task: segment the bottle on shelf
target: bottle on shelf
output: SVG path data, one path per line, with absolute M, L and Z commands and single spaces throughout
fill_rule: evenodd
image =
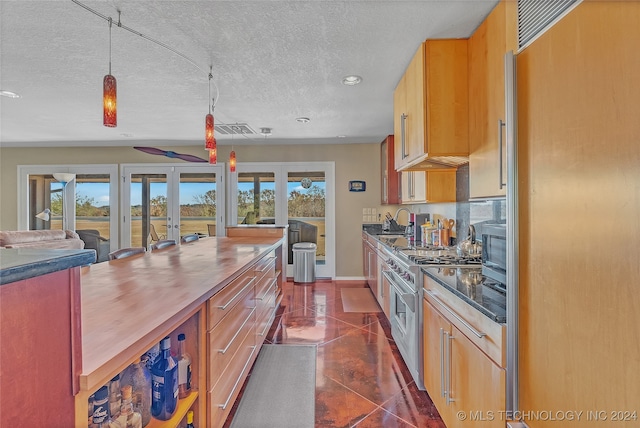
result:
M 165 337 L 160 343 L 161 357 L 152 365 L 152 400 L 151 413 L 154 418 L 161 420 L 167 420 L 171 418 L 176 411 L 178 399 L 178 382 L 177 363 L 171 355 L 171 345 L 169 337 Z
M 112 419 L 117 419 L 119 415 L 121 406 L 121 394 L 120 373 L 113 378 L 111 380 L 109 384 L 109 409 Z
M 191 386 L 192 371 L 191 362 L 192 364 L 191 356 L 186 351 L 185 334 L 182 333 L 178 335 L 178 397 L 181 399 L 186 398 L 190 393 L 192 388 Z
M 147 366 L 148 360 L 148 356 L 145 354 L 138 359 L 126 369 L 121 377 L 121 386 L 131 385 L 132 389 L 132 403 L 135 410 L 141 414 L 142 418 L 142 427 L 147 426 L 151 419 L 152 385 L 151 374 Z
M 125 385 L 121 390 L 122 400 L 122 404 L 118 421 L 123 428 L 142 428 L 142 416 L 139 412 L 135 410 L 132 401 L 132 385 Z
M 161 353 L 160 348 L 160 343 L 156 343 L 146 354 L 148 358 L 147 361 L 147 367 L 150 372 L 152 370 L 151 369 L 153 365 L 157 360 L 160 356 Z
M 194 414 L 193 410 L 189 410 L 187 413 L 186 420 L 187 418 L 187 423 L 186 428 L 195 428 L 194 423 L 193 425 Z
M 93 411 L 91 428 L 123 428 L 119 422 L 111 419 L 109 408 L 109 389 L 107 385 L 105 385 L 95 392 L 93 399 Z

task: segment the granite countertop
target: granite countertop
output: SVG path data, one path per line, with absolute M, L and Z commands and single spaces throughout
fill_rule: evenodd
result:
M 80 266 L 88 265 L 96 261 L 96 254 L 95 250 L 64 249 L 46 249 L 18 248 L 14 249 L 4 248 L 0 248 L 0 285 L 6 284 L 39 276 L 58 271 Z
M 435 267 L 425 267 L 421 270 L 439 284 L 445 287 L 473 307 L 494 321 L 500 323 L 506 323 L 506 293 L 501 289 L 501 285 L 482 275 L 481 268 L 457 268 Z M 480 283 L 475 285 L 468 285 L 463 282 L 464 275 L 468 277 L 471 275 L 478 275 L 482 276 Z

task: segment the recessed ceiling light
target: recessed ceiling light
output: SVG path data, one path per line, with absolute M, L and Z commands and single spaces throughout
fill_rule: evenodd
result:
M 261 127 L 263 128 L 260 128 L 260 133 L 265 136 L 271 135 L 272 131 L 272 128 L 265 127 Z
M 310 120 L 310 118 L 306 117 L 299 117 L 295 119 L 297 120 L 296 121 L 300 122 L 301 123 L 308 123 Z
M 129 133 L 122 133 L 120 134 L 122 137 L 126 137 L 128 138 L 133 137 L 133 134 Z
M 346 135 L 338 135 L 337 138 L 346 138 Z
M 342 79 L 342 83 L 345 85 L 351 86 L 356 85 L 362 82 L 362 77 L 355 75 L 350 75 L 346 76 Z
M 0 96 L 2 96 L 10 98 L 20 98 L 20 95 L 14 92 L 4 90 L 0 90 Z

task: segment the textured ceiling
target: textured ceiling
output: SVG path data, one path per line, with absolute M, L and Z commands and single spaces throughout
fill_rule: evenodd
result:
M 495 5 L 497 0 L 382 1 L 301 1 L 151 1 L 135 0 L 79 1 L 117 22 L 120 9 L 122 24 L 171 47 L 194 62 L 114 25 L 112 32 L 112 73 L 118 81 L 118 127 L 102 127 L 102 78 L 108 72 L 109 50 L 109 26 L 105 20 L 69 0 L 0 0 L 0 89 L 20 93 L 21 99 L 0 98 L 0 145 L 7 146 L 150 145 L 189 145 L 204 142 L 204 116 L 208 113 L 209 94 L 208 71 L 212 65 L 212 96 L 219 90 L 214 113 L 217 123 L 246 123 L 256 135 L 215 135 L 220 144 L 263 143 L 352 143 L 377 142 L 393 132 L 393 90 L 421 41 L 430 38 L 468 37 Z M 343 75 L 358 74 L 364 79 L 359 86 L 341 85 Z M 258 133 L 262 127 L 273 128 L 268 139 Z M 294 119 L 301 116 L 311 118 L 305 125 Z

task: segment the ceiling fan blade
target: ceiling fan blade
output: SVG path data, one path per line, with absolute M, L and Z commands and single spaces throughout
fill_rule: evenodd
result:
M 146 147 L 134 146 L 133 148 L 140 151 L 151 154 L 158 155 L 166 155 L 167 152 L 163 150 L 155 148 L 150 147 Z
M 176 157 L 189 162 L 196 162 L 200 163 L 204 162 L 208 163 L 208 160 L 206 160 L 196 156 L 187 154 L 176 154 Z
M 135 146 L 132 148 L 142 151 L 146 153 L 157 155 L 163 155 L 173 159 L 177 158 L 189 162 L 196 162 L 200 163 L 207 162 L 209 161 L 196 156 L 187 154 L 182 154 L 171 151 L 167 151 L 155 148 L 149 147 L 143 147 Z

